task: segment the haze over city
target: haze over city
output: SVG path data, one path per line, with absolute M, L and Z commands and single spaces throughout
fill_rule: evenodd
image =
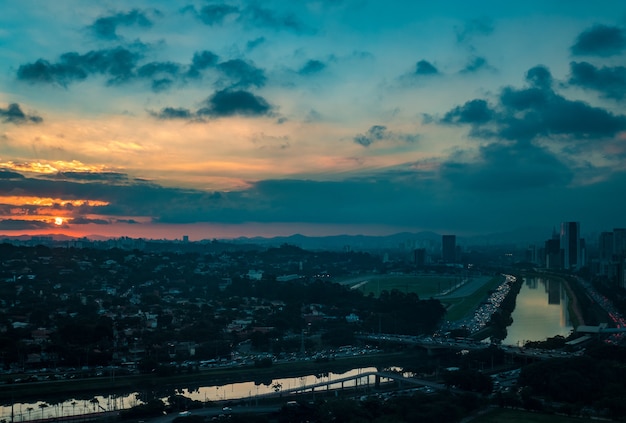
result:
M 545 229 L 546 238 L 561 221 L 579 221 L 584 231 L 623 227 L 626 144 L 626 67 L 626 8 L 621 1 L 585 2 L 390 2 L 356 0 L 189 2 L 148 1 L 98 2 L 25 0 L 4 2 L 0 23 L 0 235 L 65 233 L 74 236 L 89 235 L 180 238 L 185 233 L 192 239 L 245 236 L 360 234 L 378 235 L 421 230 L 468 235 L 535 227 Z

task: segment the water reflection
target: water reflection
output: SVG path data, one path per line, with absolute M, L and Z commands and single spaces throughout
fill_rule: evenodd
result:
M 513 324 L 507 328 L 508 335 L 502 343 L 510 345 L 522 345 L 527 341 L 541 341 L 557 335 L 568 336 L 573 328 L 570 320 L 568 311 L 569 299 L 561 281 L 542 278 L 527 278 L 517 297 L 515 309 L 512 314 Z
M 248 399 L 252 399 L 256 396 L 276 392 L 287 391 L 323 382 L 330 382 L 347 377 L 354 376 L 378 370 L 374 367 L 352 369 L 344 373 L 327 373 L 287 378 L 273 379 L 260 382 L 251 381 L 222 385 L 204 386 L 193 388 L 172 389 L 172 393 L 176 393 L 200 402 Z M 117 396 L 95 396 L 91 399 L 69 399 L 52 404 L 42 401 L 27 403 L 18 402 L 7 406 L 0 406 L 0 421 L 13 422 L 20 422 L 50 418 L 87 415 L 95 412 L 114 411 L 130 408 L 143 403 L 142 398 L 146 396 L 138 392 Z M 359 386 L 368 382 L 358 380 L 344 386 Z M 341 383 L 330 385 L 329 389 L 338 389 L 342 387 Z M 162 396 L 162 400 L 167 403 L 167 396 Z

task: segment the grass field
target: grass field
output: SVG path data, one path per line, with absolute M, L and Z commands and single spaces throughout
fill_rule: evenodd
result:
M 368 296 L 371 292 L 375 296 L 379 296 L 383 290 L 391 291 L 395 289 L 407 293 L 415 293 L 422 299 L 427 299 L 434 297 L 451 288 L 461 280 L 460 276 L 400 275 L 381 276 L 377 275 L 365 278 L 365 281 L 352 285 Z M 474 311 L 487 296 L 489 292 L 497 287 L 503 281 L 499 276 L 489 280 L 474 292 L 466 297 L 458 298 L 438 298 L 447 309 L 446 320 L 455 321 L 463 318 Z
M 569 417 L 551 414 L 535 413 L 521 410 L 503 409 L 495 409 L 473 420 L 472 423 L 585 423 L 595 421 L 591 419 Z
M 455 321 L 463 318 L 470 313 L 473 312 L 488 295 L 490 291 L 495 289 L 502 281 L 502 277 L 494 277 L 473 293 L 467 297 L 451 299 L 440 299 L 443 304 L 447 307 L 446 319 L 450 321 Z
M 448 289 L 460 281 L 460 277 L 447 276 L 413 275 L 397 275 L 392 276 L 374 276 L 368 279 L 366 283 L 360 285 L 357 289 L 361 290 L 366 296 L 372 293 L 378 297 L 382 291 L 386 290 L 390 292 L 395 289 L 405 293 L 415 293 L 422 299 L 427 299 L 436 296 L 444 290 Z

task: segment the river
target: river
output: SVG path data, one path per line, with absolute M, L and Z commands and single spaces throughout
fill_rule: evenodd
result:
M 115 396 L 96 396 L 89 400 L 83 399 L 70 399 L 52 404 L 40 401 L 30 403 L 18 401 L 11 406 L 0 406 L 0 421 L 13 422 L 23 422 L 45 418 L 56 418 L 86 415 L 97 412 L 124 410 L 144 402 L 140 400 L 141 394 L 138 392 Z M 209 401 L 240 400 L 254 400 L 255 396 L 280 391 L 286 391 L 323 382 L 330 382 L 352 376 L 358 376 L 365 373 L 376 371 L 375 366 L 365 368 L 356 368 L 341 374 L 331 372 L 326 374 L 274 379 L 269 383 L 242 382 L 223 385 L 203 386 L 193 390 L 179 389 L 178 393 L 194 400 L 205 402 Z M 355 386 L 360 386 L 368 380 L 358 380 L 346 383 L 344 387 Z M 341 383 L 328 386 L 328 389 L 337 389 L 342 387 Z M 162 398 L 166 403 L 168 399 Z
M 526 277 L 518 295 L 516 299 L 516 305 L 512 314 L 513 324 L 506 329 L 508 334 L 502 343 L 508 345 L 522 345 L 527 341 L 541 341 L 557 335 L 568 336 L 573 328 L 568 311 L 569 298 L 563 285 L 560 281 L 541 277 Z

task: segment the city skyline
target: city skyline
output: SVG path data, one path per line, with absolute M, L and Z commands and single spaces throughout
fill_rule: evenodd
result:
M 619 2 L 550 4 L 535 1 L 511 4 L 495 2 L 428 4 L 401 1 L 392 7 L 380 1 L 163 2 L 142 0 L 88 4 L 72 0 L 44 3 L 33 1 L 7 1 L 0 22 L 0 51 L 4 59 L 0 77 L 0 235 L 64 233 L 73 236 L 89 235 L 201 239 L 246 236 L 363 234 L 372 235 L 426 231 L 471 235 L 534 227 L 550 229 L 559 222 L 576 221 L 590 233 L 623 226 L 626 144 L 626 115 L 622 112 L 626 93 L 626 7 Z

